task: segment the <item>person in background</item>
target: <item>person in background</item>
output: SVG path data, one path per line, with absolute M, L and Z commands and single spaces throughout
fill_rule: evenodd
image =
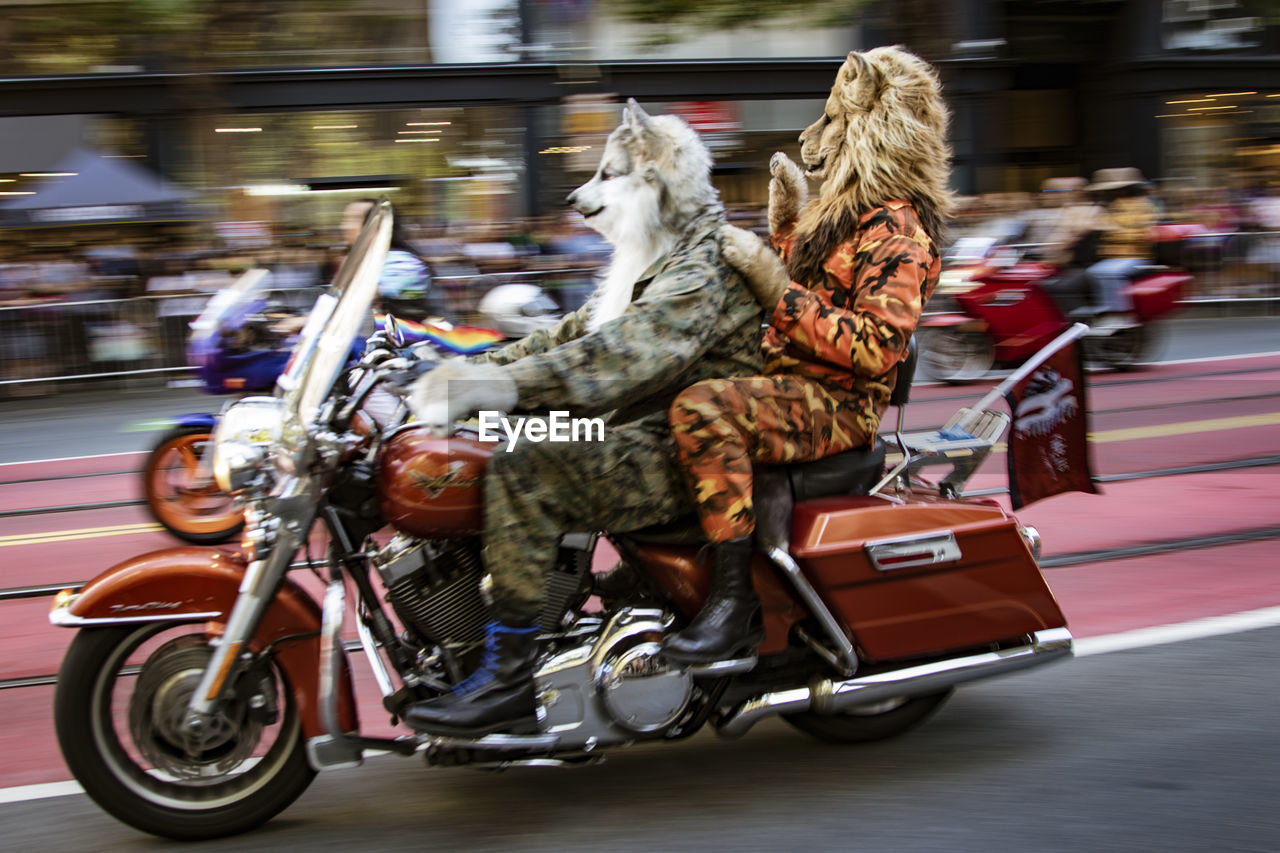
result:
M 1046 180 L 1043 185 L 1043 191 L 1048 199 L 1053 215 L 1047 219 L 1042 241 L 1045 245 L 1041 252 L 1042 259 L 1055 265 L 1086 267 L 1097 261 L 1097 244 L 1091 237 L 1097 230 L 1102 209 L 1088 198 L 1084 191 L 1087 181 L 1081 177 L 1060 177 Z
M 1094 280 L 1100 309 L 1104 314 L 1121 315 L 1131 312 L 1132 306 L 1125 290 L 1130 274 L 1138 267 L 1152 262 L 1154 242 L 1154 228 L 1158 222 L 1158 211 L 1147 195 L 1147 182 L 1140 171 L 1133 167 L 1099 169 L 1085 190 L 1106 205 L 1099 219 L 1100 235 L 1098 249 L 1100 260 L 1089 267 L 1089 274 Z M 1123 317 L 1102 318 L 1101 323 L 1124 323 Z
M 1052 215 L 1045 218 L 1042 229 L 1029 238 L 1029 242 L 1039 243 L 1038 259 L 1058 267 L 1058 273 L 1042 285 L 1066 315 L 1076 309 L 1092 305 L 1094 301 L 1091 291 L 1093 283 L 1087 271 L 1098 259 L 1099 230 L 1103 209 L 1088 198 L 1084 191 L 1088 181 L 1081 177 L 1060 177 L 1047 179 L 1041 187 L 1049 205 L 1044 212 Z
M 427 262 L 409 242 L 405 234 L 402 220 L 393 209 L 391 242 L 379 283 L 379 298 L 375 308 L 378 312 L 391 313 L 400 318 L 418 321 L 431 317 L 446 317 L 443 306 L 432 286 L 432 277 Z M 377 200 L 365 198 L 349 203 L 344 209 L 340 225 L 342 237 L 346 247 L 352 245 L 377 204 Z

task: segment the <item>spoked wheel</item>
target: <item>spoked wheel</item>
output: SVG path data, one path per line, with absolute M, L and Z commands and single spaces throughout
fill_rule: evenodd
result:
M 213 654 L 202 626 L 164 624 L 82 629 L 72 642 L 58 676 L 54 707 L 56 732 L 65 761 L 86 792 L 107 812 L 139 830 L 180 840 L 222 837 L 255 828 L 285 808 L 303 792 L 315 774 L 307 762 L 298 711 L 285 678 L 268 660 L 254 666 L 241 680 L 236 693 L 213 723 L 197 734 L 184 725 L 188 702 Z
M 866 742 L 890 738 L 903 733 L 922 723 L 937 710 L 954 690 L 947 689 L 937 693 L 916 697 L 899 697 L 858 707 L 836 714 L 821 714 L 809 711 L 784 715 L 785 720 L 798 729 L 825 741 L 837 743 L 849 743 Z
M 920 330 L 920 361 L 932 378 L 951 383 L 959 383 L 972 381 L 982 378 L 995 364 L 995 350 L 991 339 L 984 333 L 941 327 L 931 327 Z
M 144 470 L 144 493 L 148 508 L 159 522 L 177 537 L 195 544 L 216 544 L 227 541 L 243 529 L 243 515 L 230 496 L 220 491 L 213 480 L 209 460 L 202 459 L 210 447 L 211 434 L 207 428 L 193 425 L 176 427 L 161 437 L 149 455 Z

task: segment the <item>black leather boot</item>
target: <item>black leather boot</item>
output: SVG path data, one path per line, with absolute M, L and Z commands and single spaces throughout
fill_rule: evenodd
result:
M 647 600 L 653 597 L 643 577 L 631 564 L 620 561 L 608 570 L 596 573 L 592 577 L 592 592 L 599 597 L 606 606 L 619 603 Z
M 663 656 L 676 663 L 701 664 L 750 656 L 763 639 L 764 631 L 757 619 L 761 604 L 754 590 L 751 574 L 752 536 L 716 543 L 713 552 L 713 573 L 710 594 L 702 609 L 689 626 L 666 639 L 662 645 Z
M 487 624 L 483 659 L 479 666 L 465 679 L 454 686 L 451 693 L 415 704 L 403 717 L 412 728 L 432 734 L 476 737 L 500 731 L 513 732 L 532 731 L 537 726 L 533 679 L 538 649 L 535 627 L 514 626 L 495 621 Z

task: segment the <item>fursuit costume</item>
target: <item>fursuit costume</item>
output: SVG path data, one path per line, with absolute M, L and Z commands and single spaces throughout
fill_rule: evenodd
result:
M 517 387 L 523 411 L 569 410 L 575 416 L 606 415 L 604 442 L 519 442 L 511 453 L 495 452 L 490 459 L 485 482 L 484 563 L 493 580 L 494 604 L 505 613 L 532 618 L 542 606 L 544 577 L 554 563 L 561 534 L 575 530 L 627 530 L 670 521 L 692 511 L 667 420 L 667 408 L 681 389 L 712 377 L 751 375 L 760 371 L 762 313 L 736 270 L 723 261 L 716 238 L 723 215 L 701 218 L 667 255 L 646 270 L 635 286 L 632 302 L 622 315 L 588 334 L 587 325 L 591 302 L 558 323 L 481 358 L 488 363 L 506 366 Z
M 888 403 L 901 359 L 940 275 L 940 254 L 909 202 L 894 200 L 861 216 L 855 233 L 835 248 L 823 264 L 824 279 L 805 286 L 791 282 L 775 308 L 763 343 L 765 376 L 705 379 L 682 392 L 671 406 L 670 421 L 683 468 L 690 479 L 701 524 L 708 538 L 717 543 L 750 536 L 754 529 L 752 463 L 773 464 L 810 460 L 872 444 Z M 795 241 L 794 223 L 771 237 L 785 262 L 790 257 Z

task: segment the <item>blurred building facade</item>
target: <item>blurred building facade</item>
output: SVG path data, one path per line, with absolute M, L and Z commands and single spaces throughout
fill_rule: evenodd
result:
M 552 211 L 592 166 L 622 98 L 635 96 L 653 110 L 680 112 L 705 135 L 717 154 L 717 181 L 730 204 L 763 203 L 768 155 L 779 148 L 796 154 L 795 135 L 816 115 L 835 67 L 847 50 L 901 42 L 939 65 L 954 112 L 955 186 L 963 194 L 1034 191 L 1044 179 L 1121 165 L 1138 166 L 1147 176 L 1192 186 L 1265 185 L 1280 181 L 1280 30 L 1275 2 L 1252 0 L 822 0 L 807 3 L 676 0 L 656 6 L 636 0 L 192 0 L 0 1 L 0 194 L 41 193 L 55 178 L 40 175 L 74 148 L 130 159 L 170 180 L 217 197 L 223 219 L 282 221 L 286 230 L 325 220 L 352 193 L 375 193 L 390 185 L 411 214 L 429 221 L 500 221 Z

